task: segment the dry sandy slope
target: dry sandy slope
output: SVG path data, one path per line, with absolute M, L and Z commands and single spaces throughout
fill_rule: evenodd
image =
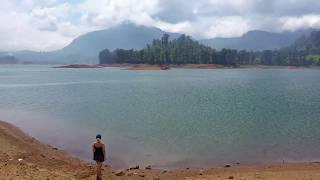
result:
M 12 125 L 5 122 L 0 121 L 0 180 L 5 179 L 22 180 L 37 179 L 41 180 L 52 179 L 62 180 L 67 179 L 86 179 L 95 180 L 94 167 L 89 164 L 68 156 L 66 153 L 51 146 L 43 144 L 25 134 L 20 130 Z M 167 171 L 161 170 L 139 170 L 123 171 L 127 174 L 123 176 L 115 176 L 111 168 L 104 167 L 104 179 L 116 180 L 125 179 L 135 180 L 142 179 L 151 180 L 159 178 L 162 180 L 175 180 L 179 179 L 196 180 L 230 179 L 252 180 L 259 179 L 286 180 L 284 179 L 293 180 L 295 179 L 300 180 L 307 179 L 320 180 L 320 163 L 302 163 L 300 164 L 283 164 L 275 165 L 249 166 L 235 165 L 229 168 L 217 167 L 204 170 L 195 169 L 189 170 L 171 170 Z M 24 159 L 20 161 L 17 159 Z

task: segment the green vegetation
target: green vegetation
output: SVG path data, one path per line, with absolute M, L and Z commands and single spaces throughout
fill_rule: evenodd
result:
M 249 65 L 253 64 L 272 65 L 289 65 L 300 66 L 319 65 L 319 46 L 317 43 L 318 34 L 320 34 L 320 31 L 311 34 L 312 41 L 308 38 L 304 40 L 308 44 L 299 42 L 285 49 L 279 50 L 249 51 L 244 50 L 240 51 L 232 49 L 224 49 L 218 51 L 208 46 L 203 45 L 189 37 L 191 36 L 182 35 L 178 38 L 171 41 L 170 42 L 168 34 L 164 34 L 162 38 L 153 40 L 152 44 L 141 50 L 137 50 L 129 49 L 131 50 L 117 49 L 111 52 L 107 49 L 101 51 L 99 56 L 101 64 L 124 63 L 137 64 L 211 64 L 234 65 Z
M 320 55 L 318 54 L 319 55 L 315 54 L 311 54 L 307 55 L 306 59 L 309 61 L 313 62 L 313 64 L 315 64 L 320 65 Z

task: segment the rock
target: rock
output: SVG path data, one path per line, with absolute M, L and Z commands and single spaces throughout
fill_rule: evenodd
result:
M 133 172 L 129 172 L 128 174 L 127 172 L 127 176 L 133 176 Z
M 141 177 L 145 177 L 145 175 L 143 174 L 138 175 Z
M 187 167 L 186 170 L 187 170 L 191 169 Z
M 47 172 L 48 170 L 44 168 L 39 168 L 38 170 L 41 172 Z
M 147 170 L 151 170 L 151 168 L 152 170 L 151 165 L 149 165 L 144 168 Z
M 234 177 L 233 176 L 229 176 L 228 179 L 234 179 Z
M 232 166 L 229 164 L 224 164 L 226 165 L 223 167 L 227 168 Z
M 125 175 L 125 172 L 121 171 L 119 171 L 114 174 L 117 176 L 121 176 Z
M 18 160 L 19 162 L 23 160 L 24 159 L 20 158 Z
M 134 166 L 129 168 L 131 170 L 135 169 L 139 169 L 139 165 Z
M 167 173 L 167 170 L 163 170 L 162 173 Z
M 259 173 L 255 173 L 255 178 L 261 178 L 261 177 Z
M 153 180 L 160 180 L 160 177 L 158 176 L 156 177 L 154 177 Z
M 39 155 L 43 158 L 47 157 L 45 155 L 41 154 Z

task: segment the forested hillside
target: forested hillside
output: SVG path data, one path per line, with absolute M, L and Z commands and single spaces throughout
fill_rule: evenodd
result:
M 164 34 L 161 39 L 154 39 L 152 43 L 147 45 L 146 48 L 139 50 L 129 49 L 131 50 L 117 49 L 111 52 L 107 49 L 100 52 L 99 56 L 101 64 L 123 63 L 140 64 L 211 64 L 234 65 L 248 65 L 252 64 L 273 65 L 293 65 L 297 66 L 320 65 L 319 57 L 319 37 L 320 31 L 313 31 L 310 36 L 306 37 L 303 42 L 298 41 L 292 46 L 284 49 L 278 50 L 250 51 L 243 50 L 239 51 L 232 49 L 223 49 L 218 51 L 208 46 L 200 44 L 200 43 L 192 39 L 190 36 L 182 35 L 178 38 L 170 41 L 168 34 Z M 294 45 L 299 44 L 299 46 Z

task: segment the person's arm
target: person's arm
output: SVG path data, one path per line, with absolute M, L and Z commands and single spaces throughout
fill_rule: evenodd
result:
M 105 149 L 105 144 L 103 144 L 103 149 L 104 159 L 106 159 L 106 149 L 105 151 L 106 147 Z
M 92 145 L 92 152 L 94 153 L 95 152 L 94 143 Z

